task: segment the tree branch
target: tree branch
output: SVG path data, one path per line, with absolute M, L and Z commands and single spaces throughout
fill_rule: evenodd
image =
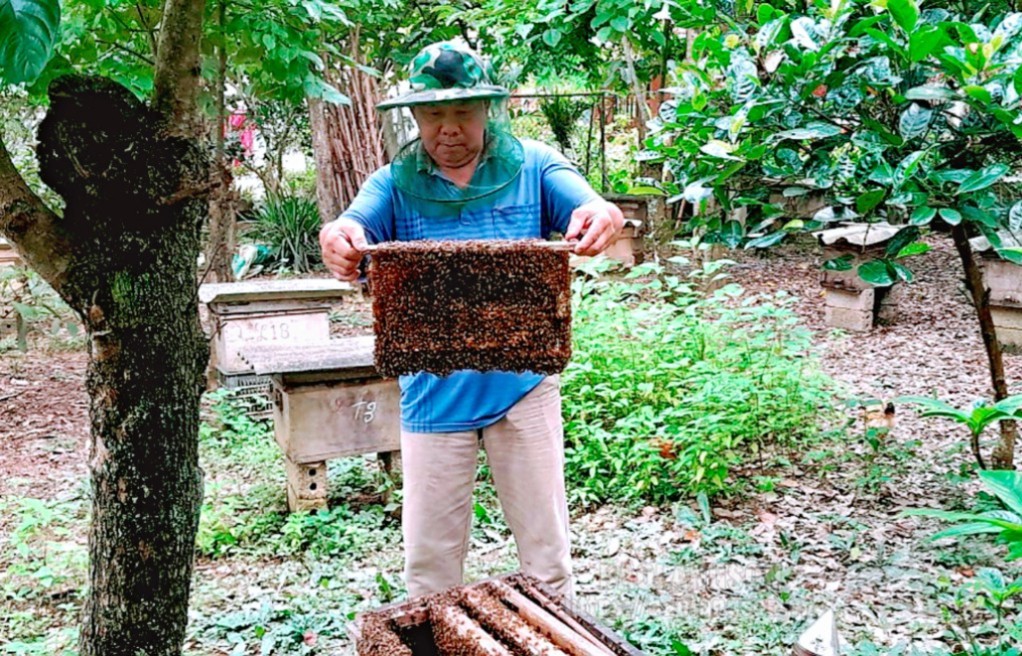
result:
M 64 284 L 72 250 L 70 240 L 60 223 L 60 219 L 27 185 L 16 169 L 0 134 L 0 234 L 12 242 L 28 265 L 37 272 L 59 293 Z
M 149 39 L 152 55 L 154 58 L 158 57 L 158 47 L 155 32 L 146 19 L 142 7 L 137 1 L 135 6 L 139 17 L 139 21 L 143 26 Z
M 157 50 L 157 58 L 154 85 L 153 108 L 163 115 L 169 133 L 193 138 L 199 135 L 200 128 L 196 110 L 200 75 L 199 58 L 205 0 L 166 0 Z
M 155 65 L 155 63 L 152 59 L 137 51 L 126 46 L 114 42 L 98 39 L 96 41 L 105 45 L 108 45 L 123 51 L 136 57 L 149 65 Z

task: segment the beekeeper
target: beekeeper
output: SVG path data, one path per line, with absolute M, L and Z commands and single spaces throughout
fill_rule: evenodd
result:
M 609 245 L 624 223 L 620 209 L 600 197 L 562 155 L 542 143 L 518 140 L 510 132 L 506 103 L 510 91 L 494 84 L 488 64 L 461 42 L 440 42 L 424 48 L 410 64 L 410 92 L 378 104 L 380 110 L 409 107 L 420 136 L 402 147 L 392 162 L 373 173 L 341 216 L 323 227 L 319 237 L 326 266 L 339 280 L 354 281 L 367 244 L 394 240 L 545 239 L 554 231 L 577 243 L 574 253 L 596 256 Z M 502 510 L 515 538 L 522 569 L 567 595 L 572 594 L 568 514 L 565 496 L 563 443 L 559 377 L 525 373 L 459 371 L 444 377 L 421 373 L 400 378 L 404 504 L 402 515 L 407 589 L 411 598 L 461 584 L 473 513 L 472 495 L 479 447 L 484 447 Z

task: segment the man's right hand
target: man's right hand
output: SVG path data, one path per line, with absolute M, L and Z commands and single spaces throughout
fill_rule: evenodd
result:
M 343 281 L 352 282 L 356 281 L 358 277 L 358 266 L 368 245 L 363 227 L 355 221 L 342 217 L 324 225 L 319 234 L 323 262 L 335 277 Z

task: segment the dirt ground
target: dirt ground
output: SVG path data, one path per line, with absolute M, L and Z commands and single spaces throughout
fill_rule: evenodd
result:
M 906 640 L 924 648 L 947 643 L 937 591 L 969 580 L 982 553 L 935 547 L 926 539 L 939 525 L 901 514 L 906 508 L 967 505 L 977 487 L 960 476 L 971 461 L 961 427 L 939 420 L 923 420 L 910 408 L 899 406 L 884 468 L 890 480 L 872 479 L 866 442 L 860 437 L 834 448 L 835 467 L 811 467 L 796 461 L 773 486 L 742 499 L 724 499 L 714 507 L 712 523 L 702 523 L 684 508 L 603 509 L 575 513 L 572 524 L 577 599 L 581 608 L 612 623 L 639 617 L 672 618 L 692 652 L 765 653 L 827 608 L 836 608 L 846 641 L 867 639 L 889 646 Z M 961 284 L 960 267 L 953 250 L 937 236 L 933 251 L 913 262 L 917 280 L 909 286 L 896 321 L 866 334 L 847 334 L 824 327 L 817 250 L 805 244 L 783 247 L 763 256 L 740 254 L 730 274 L 749 291 L 786 291 L 797 298 L 796 310 L 818 335 L 816 342 L 825 371 L 844 385 L 847 397 L 889 400 L 905 395 L 934 395 L 960 407 L 988 395 L 990 383 L 978 329 Z M 84 387 L 86 357 L 83 351 L 52 351 L 38 346 L 27 353 L 0 353 L 0 496 L 53 497 L 83 486 L 88 474 L 88 400 Z M 479 576 L 514 568 L 514 545 L 505 533 L 474 539 L 468 574 Z M 282 572 L 261 572 L 250 563 L 241 568 L 200 562 L 200 592 L 237 576 L 264 596 Z M 351 574 L 354 587 L 381 571 L 400 572 L 400 545 L 396 544 L 367 560 L 365 572 Z M 333 326 L 336 335 L 371 330 L 367 306 L 340 308 Z M 1022 381 L 1022 357 L 1007 355 L 1007 380 Z M 0 517 L 0 536 L 9 533 L 11 519 Z M 761 645 L 741 637 L 750 635 L 763 636 Z

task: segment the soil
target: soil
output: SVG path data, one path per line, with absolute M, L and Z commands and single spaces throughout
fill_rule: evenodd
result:
M 829 446 L 818 461 L 807 456 L 774 473 L 771 484 L 747 495 L 715 500 L 710 524 L 691 521 L 694 502 L 666 508 L 601 508 L 575 512 L 572 521 L 576 606 L 608 624 L 618 622 L 646 633 L 653 644 L 671 644 L 668 635 L 680 635 L 692 653 L 790 653 L 790 638 L 829 608 L 837 609 L 839 626 L 846 643 L 866 639 L 887 647 L 908 641 L 921 650 L 950 645 L 937 592 L 969 583 L 982 563 L 1004 568 L 1003 549 L 976 538 L 963 548 L 947 541 L 936 546 L 928 539 L 942 524 L 902 514 L 907 508 L 970 508 L 978 490 L 962 427 L 947 421 L 920 418 L 914 409 L 899 404 L 881 464 L 887 478 L 870 482 L 870 450 L 864 439 L 859 410 L 849 409 L 847 441 Z M 934 251 L 910 262 L 915 273 L 893 323 L 858 335 L 824 327 L 818 251 L 805 241 L 760 254 L 738 253 L 731 277 L 751 292 L 791 294 L 796 311 L 817 334 L 815 342 L 822 368 L 843 386 L 843 398 L 888 401 L 904 395 L 936 396 L 961 408 L 990 394 L 991 385 L 977 323 L 964 291 L 956 254 L 944 237 L 929 239 Z M 38 338 L 27 353 L 0 352 L 0 496 L 53 499 L 86 490 L 89 438 L 88 399 L 84 389 L 85 352 L 52 350 Z M 234 611 L 237 600 L 307 594 L 307 564 L 228 559 L 199 564 L 209 581 L 196 583 L 196 612 L 212 618 Z M 491 524 L 474 529 L 466 571 L 470 581 L 517 568 L 514 544 L 504 526 Z M 381 574 L 397 582 L 402 563 L 399 542 L 334 575 L 341 586 L 356 590 L 361 608 L 379 606 L 375 591 Z M 368 300 L 355 298 L 335 311 L 332 330 L 335 335 L 364 334 L 373 330 Z M 1008 354 L 1004 366 L 1014 394 L 1022 391 L 1022 356 Z M 353 648 L 344 638 L 319 637 L 324 654 Z M 0 535 L 9 535 L 13 516 L 0 513 Z M 989 454 L 993 432 L 983 446 Z

